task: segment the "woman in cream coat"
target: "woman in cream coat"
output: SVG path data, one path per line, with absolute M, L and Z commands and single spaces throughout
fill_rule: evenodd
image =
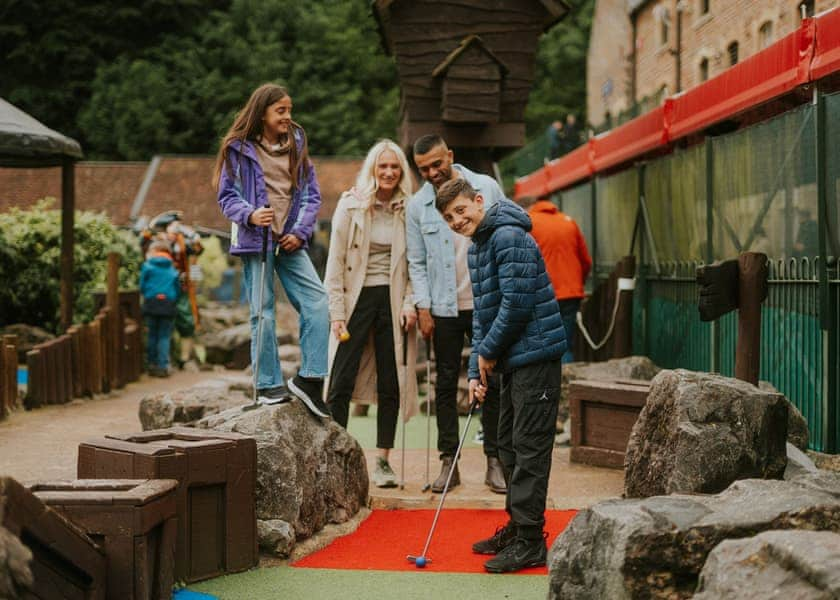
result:
M 417 412 L 415 309 L 412 304 L 406 253 L 404 209 L 411 194 L 411 177 L 406 157 L 398 145 L 389 140 L 381 140 L 369 151 L 354 188 L 343 194 L 333 215 L 329 254 L 325 276 L 332 332 L 330 340 L 328 402 L 333 417 L 343 428 L 347 426 L 350 399 L 364 403 L 377 402 L 377 446 L 379 453 L 373 479 L 378 487 L 393 487 L 398 483 L 388 461 L 394 442 L 401 397 L 406 404 L 404 420 Z M 407 334 L 407 381 L 403 381 L 403 332 Z

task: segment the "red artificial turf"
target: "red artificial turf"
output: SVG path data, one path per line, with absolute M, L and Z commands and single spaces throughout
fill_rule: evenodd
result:
M 354 533 L 337 539 L 327 547 L 294 563 L 294 567 L 366 570 L 389 570 L 394 571 L 421 570 L 407 560 L 407 555 L 421 555 L 434 515 L 434 510 L 379 510 L 373 512 Z M 484 572 L 483 563 L 491 557 L 471 553 L 472 542 L 491 536 L 508 519 L 504 510 L 451 509 L 442 511 L 427 554 L 430 561 L 424 569 L 435 572 L 448 572 L 473 573 Z M 545 515 L 549 546 L 575 515 L 575 510 L 563 511 L 546 511 Z M 523 570 L 519 574 L 545 574 L 547 569 L 543 567 Z

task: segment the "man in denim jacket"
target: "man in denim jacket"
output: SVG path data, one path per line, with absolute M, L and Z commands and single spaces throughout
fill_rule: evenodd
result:
M 481 192 L 489 206 L 505 197 L 494 179 L 453 163 L 453 153 L 439 135 L 426 135 L 416 141 L 413 148 L 414 160 L 425 183 L 409 202 L 406 213 L 407 249 L 410 275 L 422 336 L 433 341 L 436 364 L 435 402 L 438 431 L 438 448 L 442 462 L 440 475 L 432 485 L 432 492 L 442 492 L 458 443 L 457 391 L 464 337 L 472 338 L 472 321 L 473 301 L 466 258 L 469 239 L 451 232 L 435 207 L 435 191 L 447 181 L 463 178 Z M 486 484 L 496 493 L 506 493 L 504 474 L 498 456 L 497 440 L 498 418 L 498 381 L 494 377 L 482 413 L 482 425 L 484 433 L 484 450 L 487 460 Z M 457 486 L 461 481 L 456 464 L 449 487 Z

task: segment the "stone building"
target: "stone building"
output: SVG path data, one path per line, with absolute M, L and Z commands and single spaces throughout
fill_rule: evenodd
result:
M 717 75 L 734 64 L 752 55 L 793 31 L 800 25 L 803 15 L 811 16 L 840 5 L 840 0 L 596 0 L 587 61 L 587 112 L 590 123 L 597 127 L 626 115 L 636 106 L 640 113 L 660 103 L 663 98 L 689 88 Z

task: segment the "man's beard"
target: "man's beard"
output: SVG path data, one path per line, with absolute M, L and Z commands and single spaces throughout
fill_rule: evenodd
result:
M 440 184 L 433 181 L 431 182 L 433 186 L 436 190 L 440 188 L 443 184 L 452 179 L 452 172 L 451 167 L 440 172 L 445 175 L 445 179 L 440 180 Z

